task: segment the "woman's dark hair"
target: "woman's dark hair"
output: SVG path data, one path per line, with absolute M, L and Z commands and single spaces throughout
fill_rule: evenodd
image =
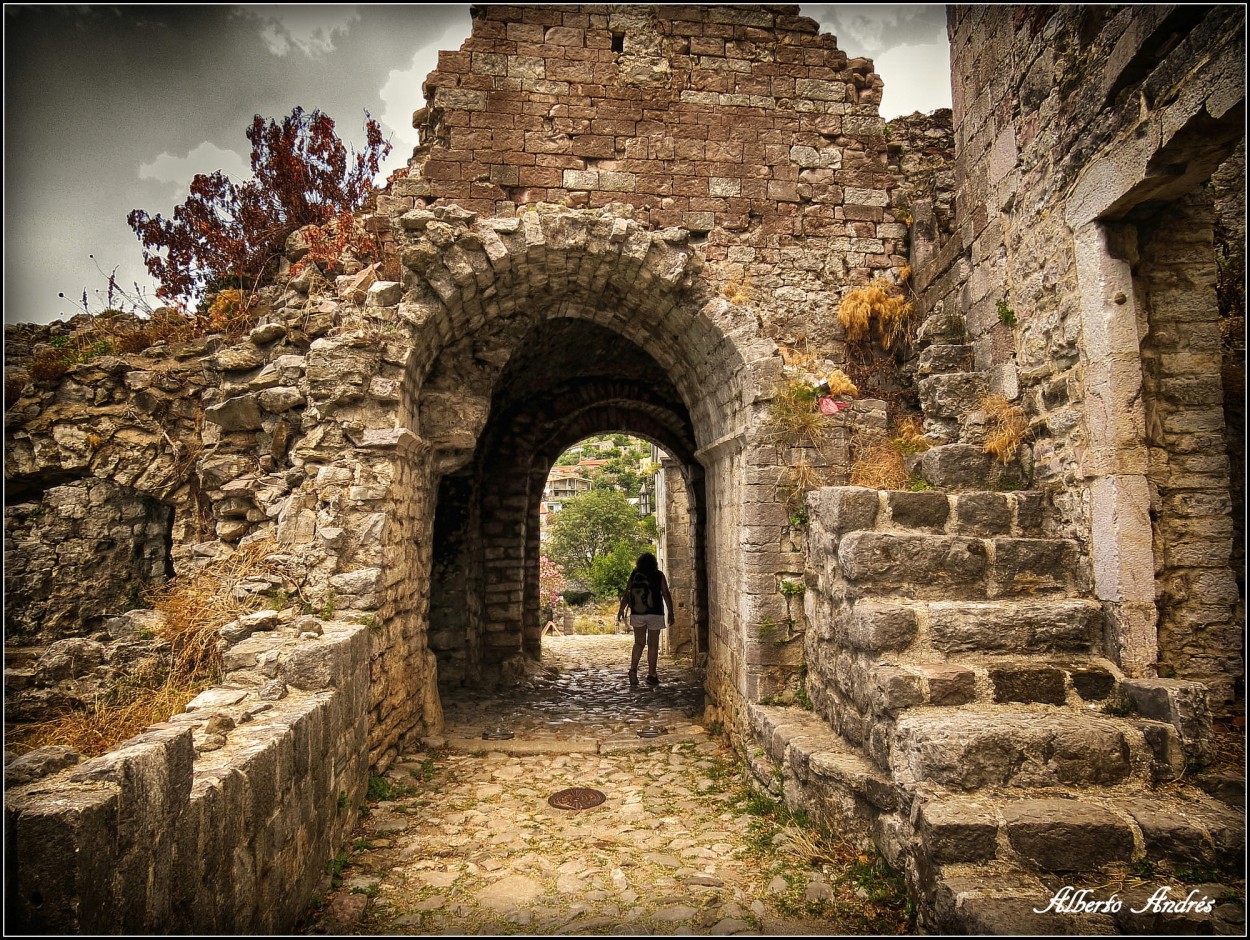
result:
M 648 552 L 640 555 L 637 560 L 636 565 L 637 570 L 648 573 L 653 573 L 658 571 L 658 562 L 654 554 Z

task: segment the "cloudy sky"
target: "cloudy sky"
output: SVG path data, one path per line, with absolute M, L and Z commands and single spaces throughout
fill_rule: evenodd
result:
M 119 283 L 148 285 L 138 241 L 124 220 L 132 208 L 167 215 L 185 198 L 191 176 L 220 169 L 237 180 L 247 175 L 249 146 L 243 132 L 254 114 L 280 119 L 298 105 L 330 114 L 343 138 L 362 143 L 365 110 L 380 120 L 395 147 L 386 169 L 404 166 L 416 141 L 410 114 L 424 104 L 419 87 L 442 49 L 457 49 L 470 30 L 468 5 L 128 7 L 6 5 L 4 12 L 5 126 L 5 321 L 46 321 L 78 312 L 72 302 L 86 290 L 92 311 L 103 307 L 96 295 L 115 266 Z M 802 8 L 852 56 L 870 56 L 886 82 L 882 111 L 886 117 L 949 106 L 949 78 L 943 6 L 806 5 Z

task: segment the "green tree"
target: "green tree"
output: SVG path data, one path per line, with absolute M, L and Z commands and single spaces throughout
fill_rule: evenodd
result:
M 596 595 L 600 597 L 609 597 L 618 596 L 625 590 L 626 584 L 636 562 L 637 556 L 641 550 L 623 541 L 617 543 L 608 553 L 598 556 L 590 567 L 589 577 L 590 585 Z
M 569 499 L 551 521 L 547 549 L 548 557 L 561 565 L 569 578 L 593 586 L 595 561 L 618 550 L 635 556 L 649 547 L 637 510 L 618 489 L 596 489 Z M 600 562 L 600 570 L 608 577 L 603 566 L 607 562 Z

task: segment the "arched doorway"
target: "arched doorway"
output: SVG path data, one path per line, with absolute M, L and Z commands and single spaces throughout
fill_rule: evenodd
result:
M 767 457 L 750 459 L 749 433 L 780 368 L 773 343 L 760 339 L 753 313 L 716 295 L 698 275 L 699 259 L 681 231 L 652 232 L 622 217 L 544 207 L 515 220 L 475 221 L 450 214 L 443 232 L 415 234 L 402 252 L 407 269 L 401 318 L 415 327 L 399 393 L 401 418 L 413 433 L 412 447 L 400 448 L 397 496 L 388 537 L 394 544 L 387 580 L 385 671 L 389 677 L 378 723 L 382 746 L 422 723 L 401 696 L 405 684 L 405 657 L 436 655 L 443 690 L 482 681 L 514 657 L 537 656 L 540 649 L 538 582 L 538 500 L 549 469 L 564 447 L 592 433 L 617 429 L 654 441 L 673 457 L 687 486 L 693 616 L 708 660 L 708 698 L 749 696 L 749 656 L 735 646 L 752 614 L 744 573 L 758 561 L 745 552 L 740 529 L 745 486 L 773 481 Z M 426 699 L 425 726 L 438 722 L 437 708 Z

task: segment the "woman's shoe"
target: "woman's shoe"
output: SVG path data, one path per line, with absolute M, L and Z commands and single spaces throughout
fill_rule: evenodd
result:
M 661 683 L 657 675 L 653 674 L 648 675 L 646 681 L 648 685 L 653 686 L 657 686 Z
M 638 677 L 636 669 L 632 669 L 628 671 L 629 681 L 632 688 L 638 686 Z

